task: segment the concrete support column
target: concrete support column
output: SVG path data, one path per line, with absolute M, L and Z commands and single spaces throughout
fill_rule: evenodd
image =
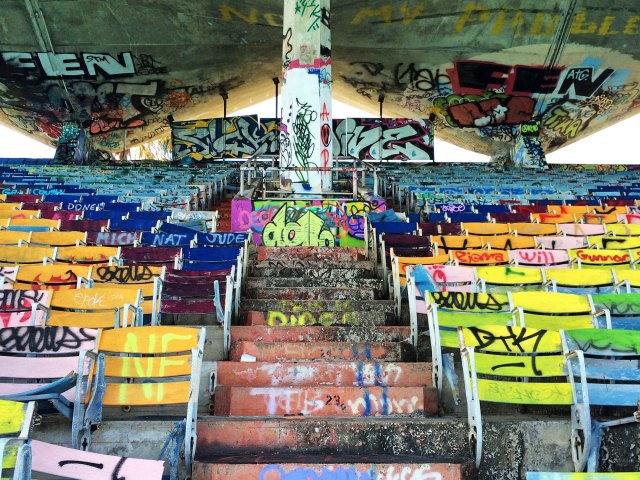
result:
M 284 0 L 283 42 L 283 73 L 281 129 L 280 138 L 280 164 L 284 167 L 294 167 L 301 170 L 287 174 L 294 192 L 319 193 L 332 189 L 331 172 L 311 172 L 310 168 L 329 168 L 333 166 L 332 145 L 331 85 L 332 81 L 331 60 L 330 0 Z
M 519 125 L 516 128 L 513 155 L 513 160 L 516 167 L 531 169 L 548 169 L 545 153 L 539 137 L 541 122 L 539 120 Z

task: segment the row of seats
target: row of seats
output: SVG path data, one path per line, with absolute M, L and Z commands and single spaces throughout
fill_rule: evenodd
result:
M 179 315 L 189 314 L 190 324 L 222 324 L 225 351 L 229 351 L 231 318 L 237 311 L 242 279 L 247 267 L 246 253 L 250 237 L 247 233 L 216 232 L 216 213 L 189 210 L 206 207 L 223 192 L 230 175 L 224 172 L 217 180 L 201 180 L 186 182 L 182 171 L 171 175 L 156 171 L 160 179 L 146 180 L 155 170 L 131 168 L 131 175 L 141 175 L 135 186 L 113 181 L 115 172 L 107 168 L 101 173 L 73 167 L 51 167 L 35 172 L 0 171 L 5 191 L 11 189 L 0 205 L 0 214 L 7 217 L 7 228 L 0 231 L 0 356 L 0 399 L 34 402 L 39 414 L 60 414 L 68 419 L 73 451 L 18 435 L 13 472 L 31 468 L 35 472 L 74 478 L 101 478 L 89 465 L 100 463 L 107 478 L 162 478 L 165 470 L 175 480 L 182 457 L 188 471 L 193 460 L 205 329 L 173 326 Z M 95 430 L 124 408 L 143 411 L 146 417 L 179 418 L 161 455 L 164 463 L 89 453 Z M 77 469 L 55 461 L 60 458 L 81 464 Z M 65 176 L 65 183 L 51 184 L 52 176 Z

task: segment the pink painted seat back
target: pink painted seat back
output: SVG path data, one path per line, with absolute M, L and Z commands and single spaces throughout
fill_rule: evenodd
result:
M 475 269 L 472 267 L 448 265 L 426 265 L 425 268 L 429 273 L 434 281 L 441 291 L 447 291 L 470 292 L 474 291 L 476 278 Z
M 541 245 L 544 249 L 570 250 L 569 249 L 586 247 L 588 244 L 586 237 L 576 237 L 554 236 L 536 236 L 535 239 L 537 244 Z
M 16 278 L 18 270 L 18 266 L 0 266 L 0 285 L 2 285 L 2 288 L 11 288 L 11 284 Z
M 567 236 L 577 237 L 592 236 L 603 235 L 607 232 L 604 224 L 587 224 L 569 223 L 567 224 L 558 224 L 558 229 L 559 233 L 563 233 Z
M 569 266 L 570 258 L 567 250 L 551 249 L 519 249 L 517 250 L 510 250 L 509 253 L 510 260 L 514 261 L 518 266 L 547 267 L 553 267 L 568 268 Z
M 11 378 L 11 382 L 0 382 L 0 396 L 7 395 L 25 393 L 80 371 L 84 375 L 88 374 L 89 361 L 84 357 L 80 365 L 80 352 L 84 350 L 90 350 L 94 348 L 98 330 L 62 327 L 25 326 L 0 329 L 0 378 Z M 63 396 L 73 402 L 75 397 L 75 388 L 64 391 Z
M 45 314 L 41 309 L 32 314 L 32 308 L 37 303 L 46 305 L 49 303 L 51 292 L 46 290 L 22 290 L 2 289 L 0 292 L 0 329 L 4 328 L 34 325 L 43 325 L 45 318 Z
M 30 443 L 32 455 L 32 471 L 56 477 L 75 479 L 109 480 L 116 479 L 132 479 L 161 480 L 164 469 L 164 462 L 157 460 L 148 460 L 99 454 L 46 443 L 32 439 Z

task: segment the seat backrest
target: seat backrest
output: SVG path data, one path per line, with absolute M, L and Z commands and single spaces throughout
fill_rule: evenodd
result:
M 159 480 L 163 479 L 164 462 L 160 460 L 151 460 L 100 454 L 61 446 L 43 442 L 33 439 L 30 443 L 32 454 L 32 471 L 58 478 L 104 480 L 136 478 L 154 480 Z
M 438 245 L 438 249 L 446 253 L 451 250 L 472 249 L 480 249 L 484 247 L 484 243 L 482 237 L 477 236 L 455 235 L 438 235 L 430 237 L 432 243 Z
M 516 212 L 512 213 L 491 213 L 490 216 L 497 223 L 506 223 L 531 222 L 531 214 L 528 212 Z
M 45 290 L 24 290 L 2 289 L 0 292 L 0 327 L 5 328 L 32 325 L 40 325 L 44 323 L 44 314 L 35 310 L 35 306 L 42 303 L 46 304 L 49 300 L 51 293 Z
M 622 237 L 629 236 L 640 236 L 640 224 L 619 224 L 616 223 L 612 224 L 607 224 L 606 229 L 607 233 L 613 235 Z
M 501 235 L 509 234 L 509 225 L 501 223 L 481 222 L 466 222 L 462 224 L 464 230 L 466 230 L 469 235 L 478 235 L 482 236 Z
M 548 280 L 553 282 L 556 291 L 570 293 L 610 293 L 616 290 L 617 286 L 617 274 L 609 268 L 605 269 L 594 269 L 545 269 L 545 275 Z
M 588 241 L 587 237 L 571 237 L 550 235 L 552 236 L 538 236 L 534 237 L 537 246 L 539 246 L 545 249 L 558 250 L 566 250 L 576 248 L 582 248 L 588 246 Z
M 29 289 L 36 290 L 49 289 L 53 290 L 74 289 L 77 287 L 77 282 L 79 277 L 90 277 L 92 267 L 85 265 L 62 265 L 29 265 L 21 266 L 18 271 L 14 288 L 21 289 Z
M 456 250 L 452 251 L 452 259 L 460 265 L 477 266 L 500 265 L 505 265 L 510 262 L 508 250 L 489 249 L 466 249 L 464 250 Z
M 636 293 L 615 293 L 611 294 L 596 294 L 591 296 L 596 309 L 607 309 L 610 313 L 611 328 L 615 329 L 636 330 L 640 330 L 640 294 Z M 598 326 L 601 328 L 607 328 L 606 322 L 600 320 Z
M 28 232 L 10 231 L 4 230 L 0 232 L 0 246 L 19 246 L 22 242 L 27 242 L 31 239 L 32 232 Z
M 135 232 L 131 232 L 119 231 L 109 232 L 91 231 L 87 233 L 86 244 L 94 246 L 132 246 L 139 241 L 141 233 Z
M 508 250 L 536 248 L 535 237 L 526 236 L 504 235 L 497 235 L 495 236 L 485 236 L 481 237 L 484 244 L 491 247 L 491 249 Z
M 207 233 L 197 232 L 195 239 L 195 243 L 199 246 L 213 246 L 217 247 L 232 246 L 242 246 L 249 238 L 249 234 L 247 233 L 221 232 Z
M 65 231 L 73 231 L 96 232 L 100 232 L 104 229 L 108 227 L 110 221 L 106 220 L 88 220 L 61 220 L 60 225 L 60 230 Z
M 26 403 L 0 399 L 0 437 L 10 437 L 24 439 L 29 437 L 35 414 L 35 402 L 30 402 Z M 8 457 L 5 457 L 2 465 L 0 465 L 0 472 L 2 469 L 6 460 L 9 464 Z M 15 453 L 12 460 L 15 465 Z
M 473 267 L 449 265 L 427 265 L 423 268 L 430 274 L 432 279 L 439 291 L 451 291 L 470 292 L 475 290 L 475 283 L 477 278 L 476 273 Z
M 558 224 L 575 223 L 577 218 L 572 214 L 563 214 L 541 213 L 532 213 L 532 219 L 542 224 Z
M 571 260 L 566 250 L 550 249 L 518 249 L 518 250 L 509 250 L 509 257 L 516 265 L 534 267 L 568 267 Z
M 16 279 L 19 267 L 15 266 L 0 266 L 0 288 L 5 288 L 2 286 L 6 285 L 11 286 Z
M 140 289 L 120 288 L 114 288 L 105 289 L 84 289 L 56 291 L 52 293 L 48 307 L 46 324 L 53 326 L 64 326 L 86 328 L 106 328 L 123 327 L 136 324 L 140 320 L 139 313 L 136 309 L 142 305 L 142 294 Z
M 45 258 L 55 258 L 58 250 L 56 247 L 24 246 L 19 247 L 11 246 L 6 246 L 0 249 L 0 265 L 4 265 L 43 264 Z
M 640 399 L 640 369 L 638 369 L 638 359 L 640 355 L 640 330 L 587 329 L 561 331 L 563 344 L 566 352 L 581 352 L 576 356 L 568 355 L 571 365 L 572 379 L 576 377 L 586 380 L 588 392 L 588 401 L 592 405 L 627 407 L 636 407 Z
M 596 224 L 572 223 L 568 223 L 564 224 L 559 224 L 557 228 L 558 228 L 558 232 L 567 236 L 575 236 L 579 237 L 590 236 L 604 235 L 606 232 L 605 226 Z
M 58 254 L 56 260 L 63 263 L 92 265 L 95 264 L 104 264 L 109 263 L 109 259 L 116 256 L 118 252 L 118 247 L 96 246 L 76 246 L 74 247 L 60 247 L 58 250 Z
M 526 236 L 536 236 L 557 235 L 558 229 L 556 224 L 530 223 L 509 223 L 510 231 L 519 235 Z
M 182 258 L 184 262 L 203 262 L 207 263 L 226 262 L 236 260 L 241 251 L 241 247 L 220 247 L 216 248 L 198 247 L 194 247 L 192 248 L 182 248 Z
M 151 219 L 111 219 L 109 226 L 110 231 L 121 231 L 150 232 L 158 226 L 158 221 Z
M 485 267 L 477 267 L 476 271 L 479 279 L 486 291 L 494 293 L 506 293 L 507 291 L 531 289 L 538 290 L 543 289 L 545 280 L 542 270 L 536 268 L 532 268 L 513 266 L 489 266 Z
M 467 389 L 467 398 L 469 403 L 482 401 L 500 403 L 540 405 L 571 405 L 573 401 L 571 386 L 566 377 L 559 332 L 507 326 L 486 326 L 477 328 L 460 328 L 459 333 L 465 382 Z M 548 381 L 555 377 L 556 381 Z
M 522 326 L 558 331 L 564 328 L 591 328 L 595 326 L 594 308 L 589 295 L 579 295 L 567 293 L 547 292 L 538 291 L 530 292 L 513 292 L 509 294 L 513 307 L 521 311 Z
M 598 236 L 594 237 L 588 237 L 588 242 L 590 246 L 596 246 L 601 249 L 624 250 L 630 250 L 628 249 L 636 250 L 640 249 L 640 237 L 624 237 L 616 236 L 618 237 L 604 236 Z
M 585 249 L 573 249 L 568 251 L 569 257 L 573 260 L 578 260 L 580 268 L 602 268 L 609 269 L 619 267 L 629 267 L 631 262 L 638 257 L 629 250 L 605 249 L 597 249 L 593 248 Z
M 169 265 L 174 263 L 175 259 L 179 257 L 181 253 L 181 249 L 178 247 L 122 247 L 120 250 L 120 259 L 125 264 L 143 264 L 160 265 L 164 264 Z
M 56 246 L 60 247 L 67 246 L 76 246 L 78 242 L 82 243 L 86 242 L 87 235 L 85 232 L 63 231 L 56 231 L 54 232 L 34 232 L 31 234 L 30 245 L 51 246 Z
M 140 244 L 143 246 L 168 247 L 189 247 L 194 238 L 194 235 L 160 233 L 142 232 L 140 239 Z

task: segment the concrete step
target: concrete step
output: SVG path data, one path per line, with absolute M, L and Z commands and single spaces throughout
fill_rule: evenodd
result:
M 253 265 L 249 267 L 249 275 L 255 277 L 293 277 L 316 278 L 322 279 L 327 278 L 345 279 L 376 278 L 375 270 L 371 267 L 365 268 L 352 266 L 352 268 L 329 268 L 323 265 L 316 264 L 314 267 L 285 267 L 257 266 Z
M 222 386 L 248 386 L 259 387 L 266 386 L 270 387 L 291 386 L 326 386 L 330 385 L 342 387 L 358 386 L 363 387 L 383 386 L 388 387 L 432 386 L 431 363 L 359 362 L 328 362 L 324 363 L 312 362 L 285 363 L 245 362 L 215 362 L 213 370 L 216 384 Z
M 366 361 L 375 360 L 394 361 L 411 360 L 410 345 L 392 342 L 368 344 L 370 343 L 332 342 L 301 342 L 297 343 L 279 342 L 262 342 L 241 341 L 232 344 L 229 359 L 233 361 L 240 361 L 243 354 L 249 355 L 262 362 L 281 362 L 314 361 L 322 362 L 333 361 Z
M 218 416 L 293 416 L 338 417 L 401 416 L 420 416 L 437 413 L 438 409 L 437 389 L 430 387 L 339 387 L 335 386 L 291 387 L 233 387 L 219 386 L 215 388 L 214 414 Z
M 359 301 L 376 300 L 376 291 L 363 288 L 351 288 L 347 289 L 343 288 L 307 287 L 260 287 L 256 288 L 247 288 L 245 297 L 253 299 L 272 299 L 295 300 L 354 300 Z
M 268 268 L 275 268 L 284 269 L 288 268 L 305 269 L 315 269 L 319 268 L 328 269 L 362 269 L 374 272 L 375 265 L 372 261 L 356 260 L 337 261 L 326 259 L 315 260 L 285 259 L 281 260 L 273 259 L 269 259 L 264 261 L 252 262 L 253 269 Z
M 377 325 L 382 325 L 393 320 L 393 314 L 379 311 L 368 312 L 364 311 L 356 312 L 337 312 L 333 311 L 305 312 L 293 312 L 271 311 L 262 312 L 254 311 L 247 311 L 240 315 L 244 318 L 244 325 L 263 326 L 305 326 L 316 325 L 329 326 L 333 325 L 348 326 L 368 326 L 373 327 Z
M 198 458 L 210 455 L 231 455 L 237 452 L 252 454 L 266 454 L 293 451 L 299 454 L 330 455 L 338 454 L 351 455 L 447 455 L 467 457 L 472 453 L 468 450 L 468 426 L 466 418 L 421 417 L 409 418 L 403 417 L 341 418 L 265 418 L 226 418 L 207 416 L 198 418 L 198 441 L 197 452 Z
M 311 247 L 269 247 L 259 246 L 257 249 L 257 260 L 262 261 L 285 260 L 314 262 L 325 261 L 352 262 L 360 260 L 366 260 L 364 248 L 352 248 Z
M 265 326 L 231 326 L 231 342 L 241 341 L 292 342 L 340 341 L 338 342 L 356 341 L 373 343 L 374 342 L 399 342 L 407 340 L 410 335 L 410 327 L 380 326 L 374 328 L 357 326 L 353 327 L 309 326 L 288 327 L 284 326 L 273 327 Z
M 302 277 L 284 278 L 262 277 L 248 277 L 244 280 L 248 289 L 254 288 L 277 287 L 283 288 L 294 287 L 314 287 L 337 288 L 364 288 L 374 290 L 381 290 L 383 287 L 383 280 L 375 278 L 346 279 L 338 278 L 312 278 Z
M 227 457 L 213 457 L 194 462 L 192 480 L 316 480 L 436 480 L 465 480 L 474 478 L 472 462 L 467 459 L 409 457 L 386 456 L 382 457 L 376 456 L 366 457 L 337 455 L 333 457 L 321 457 L 279 454 L 270 456 L 261 455 L 253 457 L 242 455 Z
M 365 301 L 339 300 L 294 300 L 260 299 L 243 299 L 240 303 L 240 307 L 242 312 L 253 311 L 270 312 L 270 311 L 302 313 L 307 312 L 368 312 L 375 311 L 389 313 L 395 313 L 396 302 L 389 300 Z

